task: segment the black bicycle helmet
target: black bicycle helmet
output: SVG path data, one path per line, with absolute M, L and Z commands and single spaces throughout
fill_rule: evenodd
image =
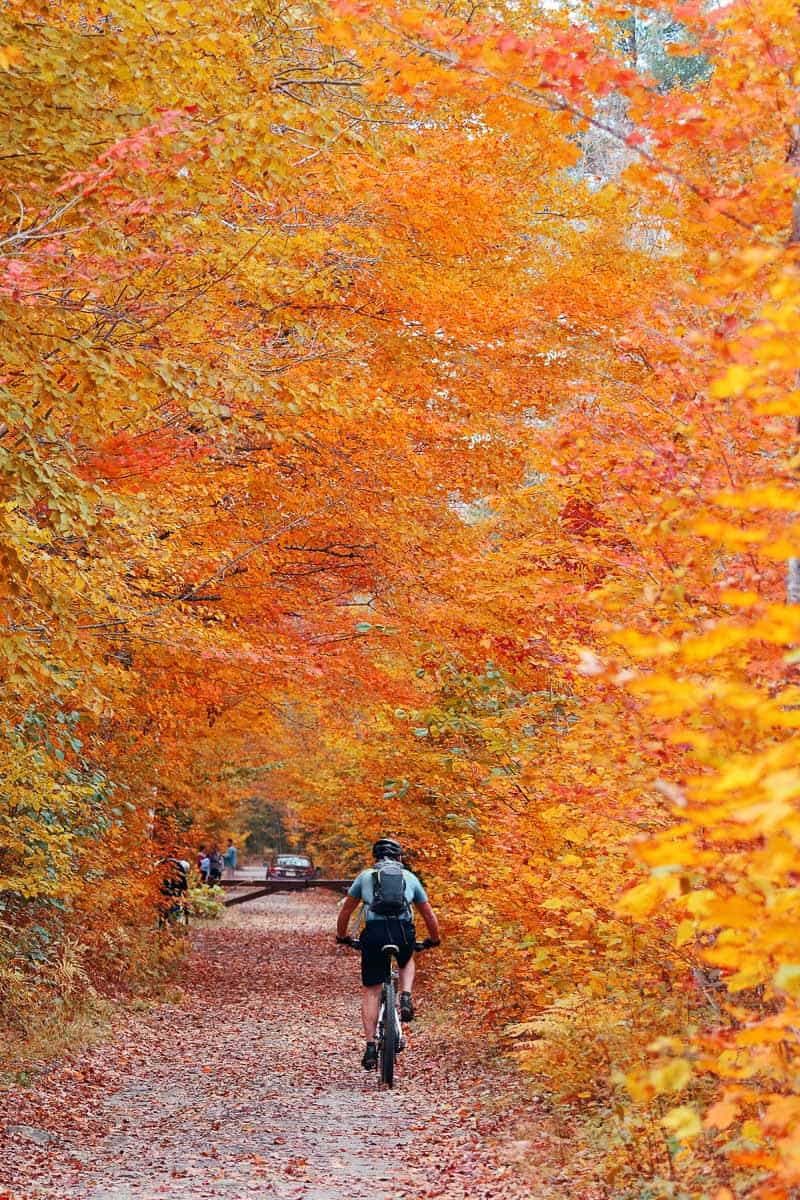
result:
M 399 860 L 402 858 L 402 848 L 400 844 L 396 839 L 390 838 L 381 838 L 375 842 L 372 848 L 373 859 L 376 861 L 387 858 Z

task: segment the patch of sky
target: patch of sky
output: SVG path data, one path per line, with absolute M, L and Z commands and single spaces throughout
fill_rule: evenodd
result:
M 490 502 L 485 499 L 468 502 L 461 500 L 458 493 L 451 493 L 448 499 L 448 504 L 451 510 L 466 524 L 471 526 L 490 519 L 495 515 Z

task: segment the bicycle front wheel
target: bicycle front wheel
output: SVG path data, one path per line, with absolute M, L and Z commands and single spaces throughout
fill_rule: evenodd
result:
M 393 982 L 386 982 L 383 989 L 383 1011 L 384 1015 L 382 1035 L 379 1048 L 379 1065 L 381 1082 L 388 1087 L 393 1087 L 395 1062 L 397 1051 L 396 1012 L 395 1001 L 395 988 Z

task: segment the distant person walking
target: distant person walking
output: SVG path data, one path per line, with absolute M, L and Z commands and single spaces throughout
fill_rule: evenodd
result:
M 210 865 L 210 856 L 204 849 L 200 855 L 198 864 L 202 882 L 206 885 L 209 881 Z
M 209 856 L 208 881 L 210 885 L 218 884 L 222 878 L 223 868 L 223 859 L 216 845 L 212 850 Z
M 232 839 L 228 839 L 228 844 L 223 854 L 223 860 L 226 879 L 234 879 L 238 857 L 237 850 Z

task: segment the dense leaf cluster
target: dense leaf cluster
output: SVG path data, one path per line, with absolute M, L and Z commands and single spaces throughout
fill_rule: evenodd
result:
M 524 3 L 481 10 L 344 0 L 330 6 L 113 2 L 97 9 L 33 1 L 0 14 L 0 100 L 8 119 L 2 168 L 0 451 L 5 529 L 2 551 L 2 964 L 5 1011 L 16 1023 L 33 993 L 65 1006 L 80 988 L 155 980 L 172 951 L 154 926 L 155 859 L 246 828 L 256 793 L 333 866 L 352 867 L 379 831 L 402 835 L 444 912 L 451 978 L 475 1012 L 570 1111 L 615 1195 L 786 1197 L 799 1185 L 797 1063 L 800 842 L 796 664 L 800 617 L 783 584 L 797 569 L 798 247 L 797 16 L 790 0 L 632 15 L 612 2 L 580 12 Z

